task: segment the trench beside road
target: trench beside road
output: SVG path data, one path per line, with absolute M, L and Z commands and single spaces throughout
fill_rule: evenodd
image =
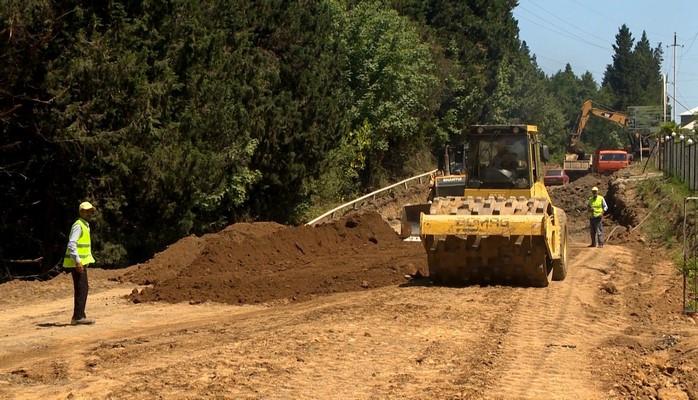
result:
M 617 385 L 618 374 L 642 361 L 617 346 L 630 338 L 638 343 L 661 336 L 670 313 L 655 303 L 656 315 L 642 299 L 675 296 L 676 278 L 672 265 L 634 242 L 589 249 L 580 233 L 571 240 L 568 278 L 545 289 L 500 286 L 440 287 L 423 282 L 412 282 L 311 297 L 306 301 L 277 300 L 255 305 L 237 305 L 206 302 L 201 304 L 149 302 L 134 304 L 125 297 L 135 285 L 110 280 L 110 272 L 93 271 L 89 313 L 99 321 L 95 326 L 64 327 L 72 299 L 67 275 L 48 282 L 12 282 L 0 287 L 6 294 L 0 319 L 0 398 L 280 398 L 284 399 L 347 398 L 603 399 L 628 396 L 628 390 Z M 687 338 L 698 332 L 687 318 L 679 317 L 670 326 Z M 661 383 L 664 387 L 685 388 L 679 383 Z M 414 264 L 423 262 L 421 253 L 415 252 Z M 643 329 L 648 314 L 655 323 Z

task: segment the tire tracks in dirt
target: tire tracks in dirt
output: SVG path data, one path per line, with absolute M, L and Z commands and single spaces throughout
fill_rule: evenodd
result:
M 22 332 L 18 339 L 35 347 L 25 350 L 16 346 L 9 348 L 0 373 L 0 396 L 10 394 L 17 398 L 60 397 L 75 393 L 96 398 L 166 397 L 277 398 L 433 398 L 466 399 L 606 398 L 595 370 L 594 352 L 603 341 L 624 328 L 625 322 L 620 304 L 600 295 L 599 287 L 615 263 L 631 264 L 631 251 L 617 245 L 599 249 L 586 249 L 573 244 L 568 278 L 543 289 L 494 286 L 454 288 L 434 286 L 397 286 L 320 297 L 301 303 L 275 303 L 261 309 L 219 305 L 128 304 L 121 298 L 94 311 L 105 315 L 92 330 L 61 328 L 47 331 L 51 336 L 40 335 L 29 326 L 52 317 L 62 307 L 56 302 L 22 306 L 23 317 L 7 317 L 0 330 L 7 333 L 17 319 Z M 29 378 L 19 378 L 8 370 L 25 370 Z M 65 364 L 51 364 L 58 359 Z M 4 390 L 2 380 L 9 382 Z
M 503 322 L 498 334 L 481 343 L 485 356 L 477 362 L 490 367 L 478 370 L 469 380 L 482 383 L 462 392 L 460 398 L 533 399 L 542 398 L 555 399 L 578 398 L 590 399 L 606 397 L 594 376 L 594 366 L 593 352 L 610 334 L 621 330 L 625 323 L 621 318 L 609 317 L 593 321 L 587 309 L 595 300 L 600 282 L 599 272 L 588 266 L 611 264 L 618 250 L 607 246 L 603 251 L 595 249 L 586 249 L 576 246 L 577 254 L 571 258 L 569 274 L 566 281 L 544 289 L 512 288 L 518 298 L 510 311 L 510 318 L 500 316 L 494 319 Z

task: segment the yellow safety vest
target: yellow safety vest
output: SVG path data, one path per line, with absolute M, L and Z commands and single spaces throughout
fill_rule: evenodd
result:
M 77 242 L 77 252 L 83 266 L 88 266 L 86 265 L 96 262 L 92 255 L 91 248 L 91 244 L 90 229 L 87 223 L 80 217 L 71 227 L 71 232 L 74 225 L 79 224 L 81 228 L 81 235 Z M 64 258 L 63 267 L 68 268 L 74 268 L 76 265 L 70 254 L 70 250 L 66 247 L 66 252 Z
M 591 216 L 595 218 L 603 215 L 603 197 L 599 195 L 596 196 L 589 199 L 589 205 L 591 209 Z

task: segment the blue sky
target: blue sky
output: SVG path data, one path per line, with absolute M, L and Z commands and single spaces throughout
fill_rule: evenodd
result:
M 672 81 L 672 48 L 666 46 L 673 43 L 673 33 L 677 33 L 677 43 L 684 47 L 677 47 L 677 100 L 687 108 L 698 107 L 698 0 L 593 0 L 519 0 L 519 4 L 513 12 L 519 23 L 520 39 L 525 41 L 536 56 L 540 67 L 549 75 L 563 68 L 568 61 L 577 75 L 589 70 L 598 83 L 601 83 L 606 66 L 612 62 L 612 49 L 618 29 L 623 24 L 627 24 L 637 42 L 644 29 L 647 33 L 648 39 L 654 48 L 661 42 L 664 52 L 663 68 Z M 687 110 L 677 103 L 677 114 Z M 674 93 L 670 81 L 669 94 Z

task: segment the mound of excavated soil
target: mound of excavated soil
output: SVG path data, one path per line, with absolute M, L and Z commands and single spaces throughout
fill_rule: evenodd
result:
M 598 187 L 601 195 L 605 195 L 611 177 L 607 176 L 592 174 L 588 174 L 564 186 L 556 187 L 551 188 L 550 192 L 554 205 L 565 210 L 569 218 L 576 218 L 580 217 L 584 219 L 588 218 L 587 202 L 591 194 L 592 187 Z
M 399 187 L 378 196 L 374 199 L 368 199 L 361 204 L 357 204 L 358 210 L 350 210 L 342 216 L 361 214 L 367 212 L 378 212 L 397 233 L 400 229 L 400 220 L 404 205 L 423 203 L 427 201 L 427 196 L 429 189 L 428 179 L 425 179 L 424 183 L 420 184 L 415 184 L 406 188 Z
M 609 214 L 603 220 L 605 230 L 606 240 L 612 239 L 614 243 L 637 240 L 641 241 L 645 240 L 638 233 L 630 234 L 629 229 L 639 223 L 639 207 L 635 192 L 632 184 L 618 179 L 616 175 L 608 176 L 593 174 L 589 174 L 578 179 L 563 187 L 551 187 L 550 194 L 555 205 L 564 209 L 567 213 L 570 232 L 577 236 L 588 235 L 589 215 L 587 202 L 591 194 L 591 189 L 595 186 L 599 188 L 600 194 L 604 196 L 609 208 Z M 626 174 L 629 171 L 620 171 Z
M 357 290 L 400 283 L 404 281 L 404 275 L 423 270 L 426 259 L 421 243 L 403 243 L 377 212 L 346 217 L 336 222 L 315 226 L 283 227 L 277 224 L 262 223 L 236 224 L 217 234 L 203 236 L 192 246 L 193 238 L 185 238 L 151 260 L 125 273 L 121 278 L 135 283 L 154 285 L 130 296 L 135 301 L 198 302 L 211 301 L 230 303 L 256 303 L 279 299 L 301 300 L 320 294 Z M 175 257 L 181 250 L 187 253 L 181 258 Z
M 549 193 L 555 206 L 560 207 L 566 211 L 568 218 L 569 233 L 574 236 L 579 237 L 584 235 L 588 236 L 589 214 L 587 202 L 591 194 L 591 189 L 595 186 L 599 188 L 600 194 L 605 196 L 611 176 L 607 176 L 592 174 L 588 174 L 564 186 L 554 187 L 549 188 Z M 611 221 L 607 217 L 604 221 L 604 225 L 608 226 Z

